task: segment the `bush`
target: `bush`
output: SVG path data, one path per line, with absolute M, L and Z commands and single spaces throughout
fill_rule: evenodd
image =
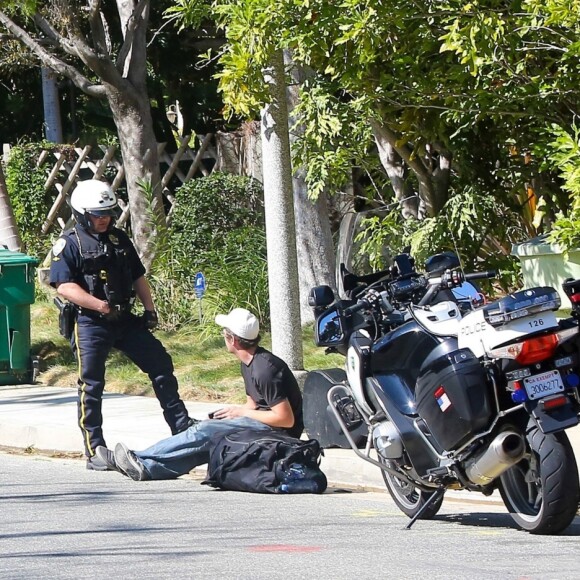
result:
M 214 317 L 216 313 L 227 312 L 234 307 L 246 307 L 260 317 L 264 327 L 268 328 L 268 289 L 266 251 L 261 184 L 248 178 L 220 173 L 188 182 L 177 191 L 171 227 L 157 239 L 156 258 L 149 278 L 155 295 L 156 303 L 164 328 L 170 330 L 195 322 L 203 324 L 209 334 L 215 331 Z M 207 291 L 200 304 L 194 292 L 195 274 L 202 270 L 207 281 Z
M 384 261 L 385 247 L 392 256 L 409 248 L 419 270 L 429 256 L 444 251 L 453 251 L 459 255 L 462 265 L 467 272 L 495 269 L 500 274 L 493 284 L 501 287 L 502 291 L 510 291 L 521 284 L 519 261 L 508 253 L 513 243 L 521 239 L 525 235 L 520 223 L 519 215 L 490 195 L 482 195 L 473 188 L 467 188 L 451 197 L 438 215 L 421 221 L 403 219 L 400 211 L 396 209 L 382 217 L 374 216 L 361 222 L 365 228 L 358 237 L 361 253 L 369 258 L 369 262 L 375 271 L 389 266 Z M 491 283 L 484 286 L 491 293 Z
M 47 143 L 18 145 L 12 148 L 5 170 L 7 188 L 9 193 L 13 211 L 23 245 L 23 253 L 42 258 L 49 252 L 52 241 L 41 233 L 42 226 L 53 202 L 52 196 L 43 189 L 47 177 L 45 169 L 37 167 L 37 161 L 41 150 L 45 150 Z
M 203 256 L 207 251 L 219 249 L 223 242 L 223 236 L 228 232 L 247 226 L 263 228 L 264 221 L 263 212 L 263 195 L 260 183 L 250 178 L 220 173 L 214 173 L 208 177 L 190 180 L 176 191 L 176 199 L 170 229 L 171 248 L 182 263 L 186 263 L 189 259 L 193 264 L 204 260 Z
M 565 251 L 580 247 L 580 128 L 574 124 L 571 133 L 555 125 L 551 126 L 555 141 L 551 142 L 552 151 L 548 158 L 553 167 L 557 169 L 563 182 L 563 189 L 570 194 L 570 208 L 566 214 L 559 212 L 548 241 L 558 243 Z
M 205 275 L 207 282 L 207 291 L 204 297 L 204 323 L 208 325 L 208 330 L 222 331 L 214 325 L 215 314 L 229 312 L 232 308 L 239 307 L 250 309 L 260 320 L 263 330 L 270 328 L 269 313 L 269 301 L 266 247 L 266 239 L 264 230 L 251 227 L 244 227 L 226 234 L 221 247 L 207 253 L 205 268 Z

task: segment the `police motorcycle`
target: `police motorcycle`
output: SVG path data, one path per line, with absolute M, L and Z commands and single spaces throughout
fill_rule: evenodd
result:
M 493 272 L 463 274 L 446 253 L 427 260 L 424 273 L 417 272 L 411 257 L 401 253 L 389 269 L 374 276 L 357 276 L 342 267 L 343 285 L 348 291 L 347 299 L 336 299 L 330 286 L 314 287 L 308 301 L 315 311 L 315 344 L 346 356 L 345 373 L 338 369 L 310 372 L 304 387 L 304 416 L 307 435 L 318 438 L 324 446 L 350 447 L 357 455 L 381 469 L 387 489 L 400 510 L 410 517 L 409 529 L 417 519 L 432 519 L 441 507 L 446 489 L 467 490 L 488 495 L 497 489 L 517 526 L 534 534 L 554 534 L 566 529 L 576 515 L 580 494 L 577 464 L 565 430 L 577 424 L 580 410 L 578 351 L 579 347 L 580 280 L 566 280 L 562 287 L 572 304 L 572 317 L 560 320 L 555 316 L 562 299 L 551 286 L 525 289 L 484 305 L 468 293 L 462 297 L 461 287 L 478 278 L 493 277 Z

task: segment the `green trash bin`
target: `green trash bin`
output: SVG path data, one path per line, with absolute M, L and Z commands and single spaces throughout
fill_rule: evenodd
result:
M 35 272 L 38 260 L 22 253 L 0 248 L 0 385 L 20 384 L 33 381 L 33 367 L 30 349 L 30 306 L 35 300 Z

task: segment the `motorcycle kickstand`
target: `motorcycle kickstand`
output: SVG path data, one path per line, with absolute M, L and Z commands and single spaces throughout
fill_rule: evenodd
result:
M 445 492 L 445 488 L 438 488 L 429 498 L 416 514 L 412 517 L 405 529 L 409 530 L 412 526 L 421 516 L 432 503 L 439 500 L 443 496 Z

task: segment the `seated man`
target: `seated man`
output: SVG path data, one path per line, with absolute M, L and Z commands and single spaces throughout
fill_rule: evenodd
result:
M 114 453 L 104 447 L 98 447 L 96 453 L 108 466 L 136 480 L 165 479 L 176 478 L 209 461 L 209 452 L 212 439 L 229 432 L 248 427 L 265 431 L 273 429 L 281 430 L 294 437 L 300 437 L 303 429 L 302 395 L 294 375 L 285 362 L 260 346 L 259 325 L 257 318 L 246 309 L 236 308 L 227 315 L 218 315 L 215 320 L 222 327 L 227 350 L 240 360 L 247 400 L 244 405 L 231 406 L 215 411 L 211 419 L 196 422 L 183 432 L 163 440 L 142 451 L 131 451 L 122 443 L 117 444 Z

